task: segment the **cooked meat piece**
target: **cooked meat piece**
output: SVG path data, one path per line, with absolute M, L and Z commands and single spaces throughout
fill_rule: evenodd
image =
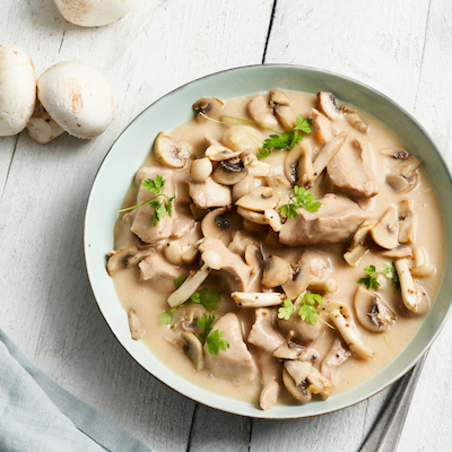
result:
M 151 284 L 154 289 L 160 292 L 173 292 L 175 288 L 174 284 L 174 280 L 184 273 L 181 269 L 176 268 L 172 265 L 159 253 L 153 253 L 139 263 L 139 267 L 141 272 L 141 276 L 142 280 L 147 281 Z
M 351 356 L 351 352 L 343 347 L 340 339 L 335 339 L 329 351 L 324 358 L 321 364 L 321 372 L 323 376 L 327 378 L 335 385 L 337 380 L 337 368 Z
M 152 217 L 155 210 L 147 203 L 139 207 L 124 215 L 123 219 L 131 224 L 130 230 L 140 238 L 144 242 L 149 243 L 153 243 L 171 236 L 173 226 L 173 222 L 177 215 L 176 212 L 173 212 L 173 217 L 166 216 L 162 219 L 154 226 Z M 162 176 L 166 181 L 162 191 L 166 195 L 170 197 L 175 196 L 175 184 L 172 170 L 166 170 L 155 167 L 147 167 L 142 169 L 137 173 L 136 182 L 139 187 L 136 205 L 152 198 L 155 194 L 141 186 L 141 182 L 148 179 L 155 179 L 157 175 Z
M 330 141 L 332 137 L 330 122 L 327 117 L 322 114 L 316 109 L 312 107 L 311 112 L 313 124 L 312 122 L 313 135 L 319 144 L 323 145 Z
M 286 334 L 289 340 L 304 345 L 316 340 L 320 335 L 322 328 L 322 322 L 318 320 L 315 324 L 311 324 L 301 319 L 301 318 L 298 314 L 298 309 L 296 309 L 289 320 L 278 319 L 278 325 L 282 332 Z
M 266 97 L 260 95 L 255 97 L 248 103 L 247 107 L 247 111 L 252 120 L 257 123 L 263 126 L 268 127 L 274 127 L 278 125 L 278 122 L 275 117 L 272 110 Z
M 180 200 L 176 197 L 173 202 L 173 221 L 172 232 L 171 237 L 179 238 L 184 236 L 190 232 L 194 227 L 195 223 L 190 209 L 190 205 L 185 202 Z
M 322 205 L 319 211 L 312 213 L 302 208 L 298 209 L 298 217 L 294 220 L 289 220 L 282 226 L 279 237 L 281 243 L 291 246 L 308 245 L 322 243 L 338 243 L 347 240 L 356 230 L 361 223 L 369 217 L 369 212 L 363 210 L 354 202 L 344 197 L 333 194 L 326 194 L 320 201 Z
M 204 209 L 215 207 L 224 207 L 232 204 L 232 197 L 231 188 L 221 184 L 218 184 L 209 177 L 205 182 L 189 182 L 189 194 L 197 208 Z
M 281 390 L 281 377 L 282 364 L 276 358 L 261 351 L 258 357 L 258 365 L 260 370 L 262 387 L 260 398 L 260 405 L 263 411 L 269 409 L 276 404 Z
M 207 344 L 204 345 L 204 353 L 205 367 L 214 377 L 229 380 L 239 384 L 251 382 L 255 377 L 256 371 L 252 356 L 247 348 L 242 336 L 240 323 L 237 317 L 234 313 L 228 313 L 219 319 L 214 325 L 212 331 L 218 330 L 223 332 L 223 337 L 230 346 L 224 351 L 219 349 L 218 357 L 208 352 Z
M 372 167 L 372 163 L 370 149 L 364 147 L 360 141 L 356 140 L 352 142 L 346 141 L 340 150 L 327 166 L 327 175 L 333 189 L 341 192 L 354 199 L 361 199 L 375 196 L 379 192 L 379 187 L 376 175 Z
M 255 320 L 247 339 L 248 342 L 272 354 L 284 341 L 284 340 L 275 329 L 273 325 L 276 317 L 276 310 L 265 308 L 259 308 L 255 310 Z
M 251 268 L 245 263 L 241 257 L 235 254 L 228 249 L 221 240 L 208 237 L 203 239 L 199 247 L 199 251 L 203 253 L 210 250 L 214 251 L 220 254 L 222 258 L 222 264 L 220 270 L 218 270 L 218 275 L 224 281 L 230 292 L 239 291 L 245 291 L 249 283 L 251 272 Z M 213 270 L 212 272 L 217 272 Z

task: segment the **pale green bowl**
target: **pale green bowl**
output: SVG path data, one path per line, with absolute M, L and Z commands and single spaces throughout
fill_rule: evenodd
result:
M 415 337 L 398 358 L 375 376 L 347 392 L 333 396 L 325 401 L 316 400 L 300 406 L 278 406 L 264 412 L 254 405 L 226 398 L 206 391 L 184 380 L 164 365 L 141 343 L 131 339 L 126 313 L 121 306 L 112 282 L 105 269 L 105 255 L 113 246 L 113 226 L 124 196 L 137 170 L 151 149 L 155 137 L 161 130 L 169 131 L 192 117 L 192 103 L 201 97 L 210 96 L 228 99 L 274 88 L 289 89 L 315 93 L 321 90 L 331 91 L 342 101 L 352 104 L 373 115 L 400 137 L 408 149 L 422 160 L 424 168 L 436 192 L 443 213 L 446 230 L 447 261 L 445 275 L 450 274 L 450 261 L 452 230 L 452 185 L 451 176 L 440 153 L 423 128 L 404 110 L 384 95 L 369 87 L 348 78 L 324 71 L 302 67 L 282 65 L 258 65 L 228 70 L 201 78 L 179 88 L 160 99 L 150 106 L 133 121 L 119 137 L 105 158 L 94 181 L 88 203 L 85 222 L 85 252 L 88 274 L 97 303 L 109 326 L 120 342 L 135 360 L 153 375 L 170 387 L 187 397 L 208 406 L 239 415 L 263 418 L 298 418 L 323 414 L 353 405 L 375 394 L 404 375 L 421 357 L 439 333 L 451 311 L 452 278 L 445 278 L 436 301 Z

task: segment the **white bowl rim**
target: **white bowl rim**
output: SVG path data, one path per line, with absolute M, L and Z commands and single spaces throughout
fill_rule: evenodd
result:
M 355 405 L 377 394 L 397 381 L 412 369 L 427 351 L 439 335 L 452 312 L 452 302 L 448 306 L 447 311 L 432 337 L 426 342 L 417 356 L 392 378 L 380 385 L 368 394 L 346 403 L 333 409 L 321 409 L 312 414 L 280 415 L 272 412 L 272 410 L 264 411 L 258 409 L 244 410 L 226 408 L 220 404 L 199 399 L 189 393 L 186 389 L 175 387 L 162 379 L 144 366 L 121 341 L 112 327 L 96 296 L 95 282 L 92 277 L 90 270 L 88 254 L 89 245 L 87 235 L 88 214 L 95 184 L 98 176 L 105 162 L 113 149 L 129 128 L 135 122 L 150 109 L 171 95 L 187 86 L 224 73 L 257 68 L 268 68 L 272 67 L 292 69 L 324 74 L 355 84 L 373 93 L 382 98 L 407 117 L 424 135 L 434 149 L 452 185 L 452 174 L 443 156 L 428 132 L 412 115 L 396 102 L 378 90 L 362 82 L 336 72 L 303 65 L 283 63 L 270 63 L 268 64 L 255 64 L 239 66 L 214 72 L 192 80 L 166 93 L 142 110 L 120 133 L 103 158 L 98 168 L 90 189 L 85 215 L 84 230 L 84 248 L 85 260 L 88 278 L 98 307 L 103 317 L 113 334 L 121 345 L 135 361 L 154 377 L 167 386 L 188 399 L 214 409 L 224 412 L 241 416 L 260 419 L 292 419 L 313 417 L 335 412 Z M 241 404 L 246 403 L 220 396 L 223 400 Z M 194 384 L 182 379 L 187 386 L 201 389 Z M 310 405 L 318 403 L 314 400 Z M 300 409 L 306 405 L 299 405 Z M 212 395 L 213 393 L 202 390 Z

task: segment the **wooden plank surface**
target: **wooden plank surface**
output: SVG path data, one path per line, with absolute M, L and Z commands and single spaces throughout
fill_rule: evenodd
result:
M 448 0 L 411 0 L 364 2 L 357 0 L 323 0 L 316 2 L 289 0 L 202 0 L 142 1 L 131 14 L 111 26 L 86 30 L 66 23 L 50 1 L 3 0 L 0 17 L 0 43 L 13 43 L 26 48 L 32 56 L 38 75 L 58 61 L 77 60 L 94 66 L 109 79 L 115 94 L 117 107 L 116 120 L 107 132 L 90 143 L 65 136 L 44 147 L 34 144 L 26 134 L 0 140 L 0 242 L 3 251 L 0 256 L 0 325 L 35 363 L 59 383 L 159 451 L 339 451 L 357 451 L 390 391 L 338 413 L 306 420 L 276 421 L 252 421 L 201 407 L 171 391 L 139 367 L 115 340 L 97 309 L 86 278 L 82 248 L 84 211 L 90 186 L 100 162 L 118 134 L 146 105 L 183 83 L 206 74 L 231 67 L 261 62 L 265 52 L 265 61 L 301 64 L 335 71 L 367 83 L 393 98 L 420 120 L 436 140 L 450 165 L 452 161 L 451 139 L 452 97 L 449 85 L 452 78 L 451 6 Z M 452 371 L 451 346 L 447 340 L 452 328 L 450 321 L 429 355 L 398 451 L 452 450 L 452 419 L 450 375 Z

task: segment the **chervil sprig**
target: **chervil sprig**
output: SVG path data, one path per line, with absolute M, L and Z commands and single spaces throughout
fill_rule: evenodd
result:
M 298 305 L 295 304 L 288 298 L 285 299 L 282 306 L 278 310 L 278 319 L 289 320 L 295 311 L 295 310 L 299 305 L 298 314 L 301 318 L 301 319 L 311 324 L 315 324 L 319 318 L 322 320 L 318 313 L 316 308 L 316 304 L 321 305 L 323 304 L 323 299 L 320 295 L 307 292 L 304 295 L 300 296 Z M 332 326 L 325 322 L 325 323 L 330 327 Z
M 378 276 L 383 275 L 387 279 L 392 279 L 397 288 L 399 282 L 397 273 L 394 266 L 395 265 L 385 264 L 382 271 L 378 272 L 376 269 L 375 265 L 370 265 L 364 268 L 364 272 L 369 276 L 363 277 L 358 280 L 358 284 L 364 285 L 367 289 L 373 288 L 371 289 L 378 290 L 380 287 L 380 282 L 378 282 Z
M 195 334 L 202 344 L 206 343 L 209 353 L 218 356 L 219 350 L 226 351 L 230 345 L 226 340 L 222 338 L 224 333 L 219 330 L 212 331 L 216 316 L 214 315 L 208 315 L 204 313 L 202 317 L 197 320 L 197 326 L 204 332 L 201 334 Z
M 316 201 L 313 195 L 306 189 L 304 187 L 294 186 L 294 188 L 290 191 L 289 196 L 289 203 L 283 205 L 279 207 L 280 215 L 281 213 L 282 218 L 292 219 L 296 219 L 298 215 L 298 208 L 302 207 L 306 210 L 310 212 L 317 212 L 323 204 L 319 201 Z
M 175 196 L 170 197 L 163 193 L 163 187 L 165 186 L 166 180 L 159 175 L 157 175 L 155 179 L 149 179 L 142 181 L 141 186 L 156 195 L 148 200 L 138 204 L 118 211 L 119 213 L 131 210 L 146 204 L 149 204 L 154 210 L 152 217 L 154 226 L 167 215 L 172 218 L 172 202 L 175 198 Z

